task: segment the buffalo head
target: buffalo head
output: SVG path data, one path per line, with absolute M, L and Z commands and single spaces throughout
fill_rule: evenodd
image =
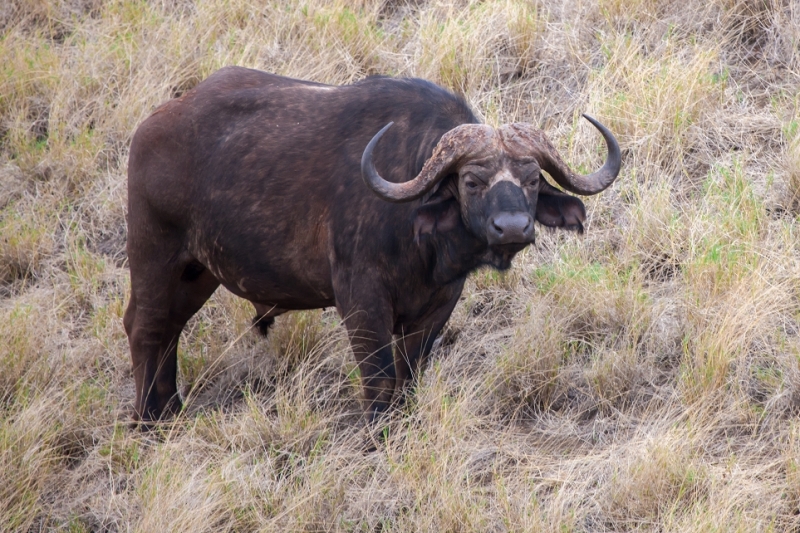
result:
M 586 211 L 581 201 L 549 185 L 540 173 L 543 169 L 566 191 L 583 195 L 596 194 L 608 187 L 620 172 L 621 160 L 619 145 L 611 132 L 595 119 L 584 115 L 603 134 L 609 154 L 602 168 L 586 176 L 576 174 L 564 162 L 541 130 L 524 123 L 507 124 L 496 129 L 486 125 L 466 124 L 456 127 L 443 135 L 417 177 L 405 183 L 392 183 L 382 178 L 375 169 L 372 156 L 376 144 L 392 123 L 388 124 L 373 137 L 364 151 L 362 159 L 362 176 L 374 193 L 389 202 L 405 202 L 425 197 L 423 204 L 417 212 L 415 226 L 416 235 L 451 229 L 457 225 L 459 217 L 468 231 L 491 248 L 496 258 L 493 262 L 498 268 L 507 268 L 513 255 L 534 241 L 534 219 L 549 227 L 560 227 L 582 231 Z

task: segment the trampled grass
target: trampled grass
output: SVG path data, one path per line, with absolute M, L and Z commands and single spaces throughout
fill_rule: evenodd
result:
M 293 2 L 145 0 L 13 0 L 0 4 L 0 531 L 742 531 L 793 531 L 800 528 L 800 133 L 800 8 L 792 1 L 611 0 L 572 2 L 558 0 Z M 250 330 L 251 307 L 221 289 L 186 328 L 180 350 L 180 385 L 188 406 L 178 419 L 146 434 L 129 428 L 134 389 L 122 320 L 130 282 L 124 253 L 127 149 L 136 126 L 162 101 L 181 94 L 221 66 L 233 64 L 339 85 L 374 74 L 425 77 L 460 94 L 491 125 L 523 120 L 543 127 L 567 160 L 582 171 L 601 164 L 603 141 L 579 114 L 594 114 L 619 136 L 624 170 L 612 188 L 586 201 L 589 218 L 584 237 L 537 229 L 537 245 L 519 255 L 510 273 L 474 273 L 426 368 L 391 415 L 385 435 L 370 434 L 358 415 L 359 378 L 340 320 L 332 310 L 281 315 L 265 340 Z

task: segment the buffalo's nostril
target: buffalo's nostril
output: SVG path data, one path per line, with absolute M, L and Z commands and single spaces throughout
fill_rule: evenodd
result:
M 493 218 L 492 223 L 493 228 L 498 235 L 502 236 L 503 232 L 503 228 L 501 224 L 500 226 Z

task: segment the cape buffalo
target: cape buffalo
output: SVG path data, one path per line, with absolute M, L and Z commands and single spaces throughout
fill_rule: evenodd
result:
M 135 417 L 146 422 L 180 410 L 181 403 L 176 386 L 178 336 L 187 322 L 220 285 L 253 303 L 263 330 L 285 311 L 335 306 L 344 321 L 361 375 L 364 413 L 373 418 L 386 410 L 394 394 L 423 362 L 457 302 L 468 274 L 483 265 L 507 270 L 515 254 L 534 241 L 534 219 L 543 225 L 583 231 L 584 203 L 548 184 L 541 175 L 543 169 L 567 192 L 592 195 L 610 186 L 620 171 L 620 149 L 612 134 L 596 120 L 585 116 L 603 135 L 609 153 L 601 170 L 582 176 L 569 169 L 542 131 L 529 124 L 515 123 L 495 128 L 481 124 L 462 99 L 425 80 L 371 77 L 347 86 L 330 86 L 237 67 L 223 68 L 180 97 L 162 105 L 140 125 L 132 140 L 128 171 L 128 254 L 131 277 L 131 298 L 124 317 L 136 386 Z

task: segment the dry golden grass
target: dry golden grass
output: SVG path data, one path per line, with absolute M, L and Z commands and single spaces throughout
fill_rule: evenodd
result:
M 677 531 L 796 531 L 800 526 L 800 130 L 800 8 L 785 0 L 387 1 L 258 2 L 251 0 L 11 0 L 0 4 L 0 531 Z M 372 434 L 358 419 L 358 376 L 339 317 L 330 310 L 283 315 L 265 341 L 250 331 L 250 306 L 221 290 L 187 326 L 179 352 L 180 382 L 188 407 L 177 420 L 145 435 L 128 427 L 134 389 L 122 319 L 129 288 L 125 256 L 125 173 L 129 140 L 137 125 L 160 103 L 187 90 L 218 68 L 231 63 L 329 83 L 348 83 L 371 74 L 426 77 L 462 95 L 488 124 L 525 120 L 544 127 L 568 160 L 585 171 L 604 157 L 601 138 L 579 118 L 584 111 L 596 115 L 617 133 L 623 147 L 624 171 L 613 188 L 586 201 L 590 219 L 583 237 L 539 230 L 537 245 L 521 254 L 508 274 L 484 271 L 474 274 L 424 373 L 415 381 L 381 435 Z

